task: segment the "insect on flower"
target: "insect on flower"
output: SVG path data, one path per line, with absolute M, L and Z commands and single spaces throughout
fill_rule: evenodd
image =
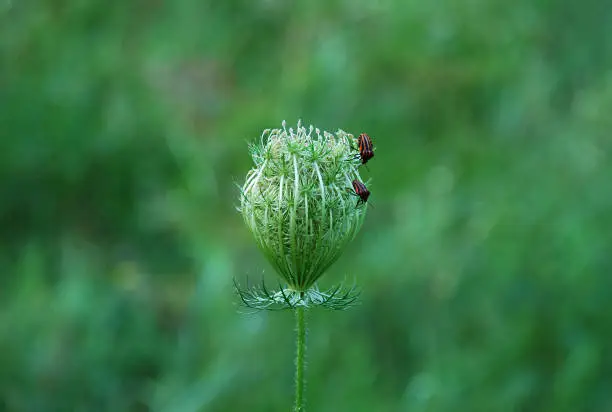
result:
M 352 180 L 353 191 L 349 193 L 359 197 L 359 199 L 356 206 L 359 206 L 361 204 L 365 204 L 368 200 L 370 193 L 369 191 L 363 183 L 356 179 Z
M 366 164 L 368 160 L 374 157 L 373 146 L 371 138 L 367 134 L 363 133 L 359 135 L 358 140 L 359 155 L 363 164 Z
M 366 164 L 370 159 L 374 157 L 373 144 L 371 138 L 367 134 L 363 133 L 357 138 L 358 150 L 359 152 L 354 155 L 351 159 L 360 159 L 362 164 L 367 166 Z

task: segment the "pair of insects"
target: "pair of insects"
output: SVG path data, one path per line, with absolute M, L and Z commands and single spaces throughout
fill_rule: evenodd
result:
M 361 163 L 365 165 L 370 159 L 374 157 L 373 146 L 371 138 L 367 134 L 363 133 L 358 137 L 358 146 L 359 152 L 354 156 L 361 159 Z M 352 181 L 353 190 L 354 191 L 350 193 L 360 198 L 358 199 L 357 206 L 366 203 L 370 195 L 370 191 L 366 188 L 365 184 L 356 179 Z

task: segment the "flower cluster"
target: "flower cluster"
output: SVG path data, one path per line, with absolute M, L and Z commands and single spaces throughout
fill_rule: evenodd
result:
M 296 129 L 287 128 L 284 121 L 281 129 L 265 130 L 258 142 L 249 147 L 255 166 L 249 171 L 241 192 L 239 209 L 259 248 L 287 285 L 272 293 L 266 287 L 241 289 L 236 285 L 243 302 L 248 306 L 262 308 L 322 305 L 332 308 L 342 308 L 353 302 L 356 297 L 353 289 L 343 293 L 339 287 L 326 292 L 319 291 L 315 283 L 340 256 L 348 243 L 353 239 L 361 227 L 367 210 L 356 202 L 355 181 L 363 185 L 358 169 L 362 163 L 356 154 L 356 141 L 352 135 L 340 130 L 333 134 L 311 127 L 305 128 L 299 121 Z

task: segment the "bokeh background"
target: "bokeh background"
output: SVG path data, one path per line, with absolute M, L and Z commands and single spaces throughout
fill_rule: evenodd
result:
M 343 312 L 310 311 L 307 403 L 311 412 L 378 411 L 612 411 L 612 254 L 612 187 L 612 6 L 604 0 L 464 0 L 188 1 L 0 0 L 0 410 L 13 412 L 142 411 L 289 411 L 293 396 L 294 320 L 290 312 L 244 314 L 232 289 L 232 278 L 275 281 L 274 274 L 257 250 L 236 209 L 239 185 L 251 166 L 246 147 L 264 129 L 303 121 L 331 131 L 367 132 L 374 140 L 377 156 L 368 164 L 372 203 L 363 230 L 321 282 L 323 287 L 354 278 L 362 289 L 361 305 Z

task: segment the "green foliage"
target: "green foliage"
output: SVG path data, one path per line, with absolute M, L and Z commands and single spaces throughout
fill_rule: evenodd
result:
M 612 64 L 612 16 L 605 2 L 591 0 L 575 3 L 541 0 L 453 2 L 357 1 L 98 2 L 94 1 L 0 1 L 0 325 L 0 411 L 285 411 L 291 402 L 294 347 L 291 316 L 276 313 L 242 314 L 232 293 L 232 279 L 272 277 L 272 269 L 257 251 L 236 209 L 236 186 L 251 166 L 244 146 L 255 134 L 285 118 L 371 136 L 378 151 L 369 165 L 374 185 L 370 199 L 374 205 L 359 234 L 322 280 L 322 290 L 348 276 L 362 287 L 361 305 L 344 312 L 310 311 L 308 411 L 611 411 L 612 369 L 610 311 L 612 219 L 611 160 Z

